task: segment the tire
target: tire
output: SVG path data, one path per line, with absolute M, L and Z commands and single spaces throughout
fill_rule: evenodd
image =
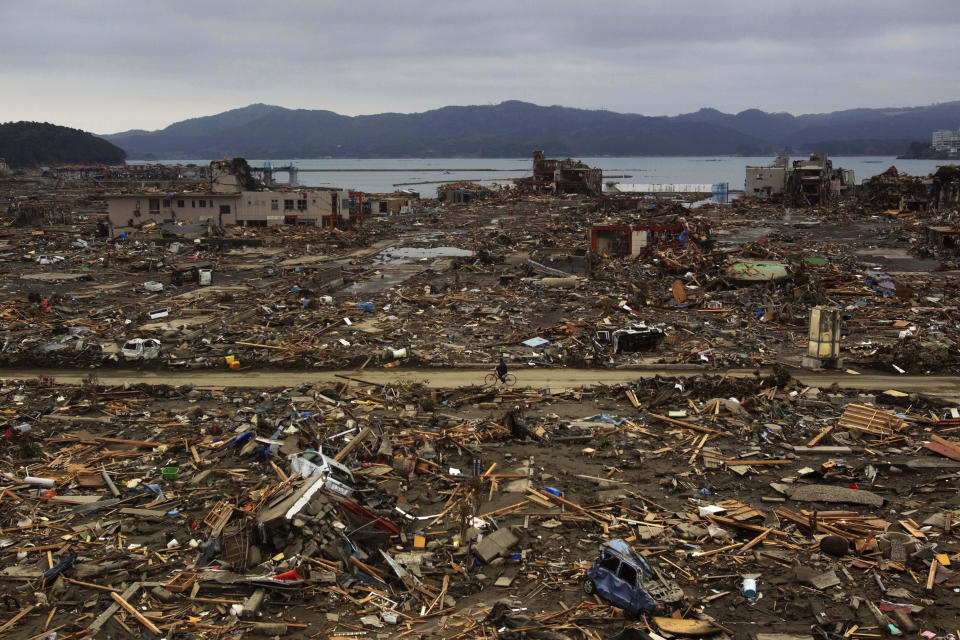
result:
M 492 373 L 485 375 L 484 382 L 484 386 L 490 387 L 495 386 L 498 379 L 496 375 Z
M 583 581 L 581 587 L 584 593 L 589 596 L 595 594 L 596 586 L 592 579 L 586 577 Z
M 516 377 L 512 374 L 506 374 L 504 378 L 504 384 L 509 387 L 515 385 L 517 381 Z

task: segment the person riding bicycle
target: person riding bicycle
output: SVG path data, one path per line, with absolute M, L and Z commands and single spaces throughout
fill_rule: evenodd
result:
M 496 368 L 495 372 L 498 378 L 501 383 L 507 383 L 505 378 L 508 371 L 508 368 L 504 358 L 501 356 L 499 363 Z

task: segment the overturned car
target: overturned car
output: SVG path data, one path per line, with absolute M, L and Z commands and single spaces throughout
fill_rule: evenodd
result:
M 615 539 L 601 544 L 599 557 L 587 571 L 582 583 L 582 590 L 589 595 L 595 594 L 622 609 L 629 615 L 635 617 L 645 611 L 653 611 L 681 601 L 684 595 L 679 586 L 673 581 L 668 581 L 622 539 Z
M 657 327 L 651 327 L 641 323 L 614 330 L 601 330 L 596 333 L 595 340 L 598 345 L 610 345 L 614 354 L 619 353 L 626 353 L 647 351 L 655 349 L 664 339 L 666 334 L 663 330 Z

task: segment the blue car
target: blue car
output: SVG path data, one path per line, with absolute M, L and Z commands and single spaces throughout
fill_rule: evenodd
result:
M 683 599 L 683 592 L 676 583 L 665 579 L 655 571 L 643 557 L 638 554 L 622 539 L 615 539 L 600 545 L 600 556 L 587 571 L 582 584 L 583 591 L 588 595 L 595 594 L 614 605 L 623 609 L 631 617 L 639 616 L 641 612 L 665 609 L 667 605 L 678 602 Z

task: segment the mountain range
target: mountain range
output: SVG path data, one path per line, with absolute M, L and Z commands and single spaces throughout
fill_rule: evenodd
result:
M 259 103 L 213 115 L 185 120 L 156 131 L 133 130 L 101 136 L 137 159 L 204 159 L 225 157 L 272 158 L 525 157 L 535 149 L 545 149 L 550 156 L 766 155 L 823 151 L 833 154 L 895 154 L 903 152 L 913 140 L 929 140 L 934 129 L 956 129 L 960 124 L 960 101 L 918 107 L 847 110 L 797 116 L 751 109 L 732 115 L 708 108 L 676 116 L 649 116 L 506 101 L 496 105 L 449 106 L 420 113 L 347 116 L 324 110 L 291 109 Z

